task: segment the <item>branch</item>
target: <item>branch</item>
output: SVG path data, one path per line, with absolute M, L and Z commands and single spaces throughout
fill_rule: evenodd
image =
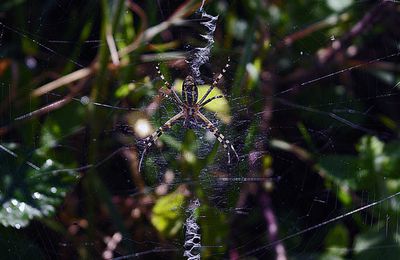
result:
M 121 57 L 130 53 L 135 50 L 143 44 L 151 40 L 158 34 L 172 26 L 179 25 L 184 22 L 182 18 L 190 14 L 198 4 L 196 0 L 190 0 L 185 3 L 181 5 L 173 15 L 167 20 L 155 26 L 149 28 L 143 32 L 137 37 L 135 41 L 123 49 L 121 49 L 118 53 L 114 53 L 114 57 L 115 56 Z M 40 87 L 33 91 L 32 95 L 36 97 L 40 96 L 51 91 L 60 87 L 71 83 L 90 76 L 96 72 L 99 64 L 99 63 L 96 59 L 91 66 L 75 71 L 60 78 L 56 80 L 46 84 Z M 128 64 L 121 63 L 120 66 L 125 66 Z
M 352 27 L 350 31 L 346 34 L 339 40 L 334 41 L 330 47 L 326 49 L 320 54 L 318 58 L 320 64 L 325 64 L 332 60 L 338 52 L 342 51 L 346 47 L 351 43 L 354 38 L 361 34 L 381 20 L 382 17 L 384 17 L 383 15 L 388 9 L 393 8 L 395 4 L 393 1 L 388 1 L 386 0 L 378 4 L 365 14 L 363 18 Z

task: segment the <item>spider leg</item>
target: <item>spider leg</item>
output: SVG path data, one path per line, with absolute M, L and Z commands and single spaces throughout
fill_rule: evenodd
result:
M 173 95 L 173 99 L 181 106 L 183 105 L 183 103 L 176 92 L 172 87 L 170 83 L 167 81 L 166 80 L 163 74 L 162 74 L 160 69 L 158 65 L 156 67 L 157 72 L 162 80 L 163 80 L 165 86 L 171 91 L 172 91 Z
M 162 91 L 159 91 L 159 94 L 163 97 L 161 98 L 166 98 L 170 101 L 174 103 L 176 103 L 176 99 L 173 97 Z M 178 106 L 182 108 L 182 107 L 179 103 Z
M 145 155 L 147 151 L 163 133 L 170 129 L 174 123 L 178 120 L 183 116 L 184 116 L 184 112 L 182 110 L 181 112 L 172 117 L 154 132 L 151 135 L 144 139 L 145 148 L 144 149 L 139 162 L 139 171 L 140 173 L 142 163 Z
M 200 104 L 200 108 L 205 106 L 205 105 L 209 103 L 215 99 L 223 98 L 225 96 L 223 95 L 219 95 L 215 96 L 211 98 L 207 99 L 207 100 Z
M 207 97 L 213 89 L 214 88 L 216 87 L 218 83 L 221 79 L 223 76 L 223 75 L 229 67 L 230 58 L 228 56 L 228 61 L 224 68 L 222 69 L 222 73 L 219 74 L 205 94 L 200 100 L 197 104 L 202 104 L 203 102 Z
M 214 134 L 214 135 L 217 139 L 223 146 L 227 151 L 228 155 L 228 163 L 230 163 L 230 150 L 232 150 L 238 160 L 239 160 L 239 157 L 236 151 L 233 146 L 230 142 L 229 140 L 225 139 L 224 135 L 223 135 L 219 132 L 218 128 L 213 125 L 210 120 L 206 117 L 199 111 L 198 110 L 197 116 L 202 120 L 205 125 L 205 128 L 209 130 L 210 132 Z

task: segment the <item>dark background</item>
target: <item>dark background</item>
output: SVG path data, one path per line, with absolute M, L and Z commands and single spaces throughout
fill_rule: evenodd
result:
M 218 103 L 203 111 L 234 146 L 240 157 L 228 165 L 226 152 L 204 129 L 186 129 L 179 123 L 145 154 L 142 172 L 138 170 L 138 162 L 143 151 L 143 137 L 135 127 L 140 122 L 148 123 L 155 130 L 180 110 L 169 101 L 158 102 L 159 89 L 165 89 L 155 69 L 158 63 L 169 82 L 186 77 L 190 72 L 188 62 L 197 47 L 204 47 L 205 42 L 200 35 L 208 32 L 199 19 L 199 1 L 45 1 L 5 0 L 0 3 L 0 232 L 0 250 L 5 259 L 96 259 L 100 258 L 181 259 L 185 248 L 185 223 L 189 202 L 196 198 L 202 203 L 195 215 L 200 228 L 202 259 L 342 259 L 349 258 L 372 259 L 380 258 L 395 259 L 400 253 L 398 222 L 400 182 L 399 109 L 400 4 L 393 1 L 207 1 L 203 10 L 218 18 L 210 60 L 201 67 L 202 79 L 208 85 L 221 71 L 230 57 L 230 66 L 218 87 L 226 96 L 226 103 Z M 119 65 L 112 61 L 108 34 L 119 52 Z M 158 31 L 166 20 L 169 25 Z M 214 113 L 217 107 L 225 112 Z

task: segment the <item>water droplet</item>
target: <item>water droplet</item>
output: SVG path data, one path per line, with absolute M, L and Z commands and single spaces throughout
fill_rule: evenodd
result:
M 15 228 L 18 229 L 22 228 L 21 227 L 21 225 L 19 224 L 15 224 Z
M 57 192 L 57 188 L 53 187 L 52 186 L 50 190 L 52 193 L 56 193 Z
M 89 104 L 90 100 L 89 97 L 85 96 L 84 96 L 82 97 L 81 97 L 80 101 L 82 105 L 86 105 Z
M 23 202 L 19 205 L 18 209 L 22 212 L 24 212 L 25 208 L 26 208 L 26 204 Z
M 303 55 L 303 51 L 300 51 L 300 55 Z
M 26 66 L 30 69 L 35 69 L 37 65 L 37 60 L 33 57 L 27 57 L 25 60 L 25 62 Z
M 33 197 L 35 199 L 39 199 L 43 196 L 38 192 L 34 192 Z
M 53 165 L 53 161 L 51 159 L 47 159 L 45 163 L 45 166 L 48 167 Z

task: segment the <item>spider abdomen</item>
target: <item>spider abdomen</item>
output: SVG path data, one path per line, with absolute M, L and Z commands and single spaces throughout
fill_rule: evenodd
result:
M 184 100 L 182 101 L 185 103 L 189 106 L 194 106 L 196 103 L 198 99 L 198 89 L 194 81 L 194 78 L 191 76 L 187 76 L 184 81 L 182 85 L 182 96 Z

